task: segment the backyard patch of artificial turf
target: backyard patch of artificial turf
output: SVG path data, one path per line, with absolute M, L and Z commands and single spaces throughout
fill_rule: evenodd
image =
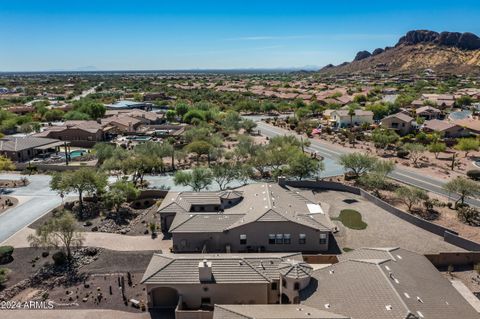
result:
M 361 215 L 358 211 L 350 209 L 345 209 L 341 211 L 339 216 L 335 218 L 331 218 L 334 220 L 337 220 L 343 223 L 344 226 L 351 229 L 357 230 L 361 230 L 365 229 L 368 225 L 362 220 L 362 216 Z

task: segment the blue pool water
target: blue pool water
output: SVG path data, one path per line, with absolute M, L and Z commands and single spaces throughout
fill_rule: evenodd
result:
M 450 113 L 449 118 L 452 120 L 458 120 L 467 118 L 472 115 L 472 112 L 467 110 L 462 110 L 464 111 L 457 111 Z

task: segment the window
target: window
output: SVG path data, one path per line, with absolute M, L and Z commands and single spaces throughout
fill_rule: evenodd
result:
M 275 244 L 275 234 L 269 234 L 269 239 L 268 243 L 271 244 Z
M 323 244 L 327 244 L 327 234 L 320 234 L 320 239 L 319 243 L 323 245 Z
M 299 244 L 306 244 L 306 234 L 299 234 Z
M 282 244 L 283 242 L 283 234 L 276 234 L 276 244 Z
M 274 245 L 275 243 L 275 234 L 269 234 L 268 237 L 268 242 L 270 245 Z
M 295 282 L 294 285 L 294 290 L 297 291 L 301 288 L 300 287 L 299 282 Z
M 284 238 L 283 243 L 286 244 L 291 244 L 291 234 L 284 234 L 283 236 Z
M 204 305 L 210 305 L 211 303 L 211 299 L 208 297 L 202 297 L 201 300 L 201 304 Z
M 246 245 L 247 243 L 247 235 L 245 234 L 241 234 L 240 237 L 240 245 Z
M 277 290 L 278 289 L 277 284 L 278 283 L 274 282 L 272 283 L 271 284 L 271 290 Z

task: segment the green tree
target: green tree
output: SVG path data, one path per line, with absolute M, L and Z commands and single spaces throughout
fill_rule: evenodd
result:
M 207 168 L 201 167 L 197 167 L 190 171 L 177 171 L 174 176 L 174 181 L 175 185 L 190 186 L 194 192 L 198 192 L 204 189 L 208 189 L 209 185 L 211 185 L 213 178 L 211 170 Z
M 403 149 L 409 152 L 409 156 L 415 166 L 417 165 L 418 161 L 423 155 L 427 148 L 423 145 L 418 143 L 406 143 L 403 147 Z
M 238 178 L 240 173 L 238 165 L 232 165 L 229 163 L 222 163 L 212 166 L 211 168 L 213 181 L 217 184 L 220 190 L 226 189 L 229 184 L 234 181 Z
M 462 177 L 457 177 L 451 180 L 445 184 L 444 184 L 443 188 L 450 193 L 454 193 L 459 195 L 459 199 L 455 202 L 457 206 L 459 201 L 463 207 L 466 196 L 467 197 L 474 197 L 480 195 L 480 185 L 478 183 Z
M 458 140 L 458 144 L 454 148 L 460 151 L 465 151 L 465 157 L 468 157 L 468 153 L 472 151 L 478 151 L 480 146 L 480 141 L 474 138 L 463 138 Z
M 294 156 L 288 160 L 288 167 L 286 172 L 287 176 L 300 180 L 311 177 L 318 176 L 319 172 L 325 169 L 323 162 L 318 160 L 314 159 L 307 155 L 299 152 Z
M 249 119 L 244 119 L 241 124 L 242 128 L 244 129 L 246 133 L 250 134 L 253 130 L 253 129 L 257 127 L 257 125 L 253 120 Z
M 423 190 L 415 187 L 403 186 L 396 189 L 395 192 L 399 200 L 403 202 L 411 213 L 413 206 L 423 201 L 428 199 L 428 197 L 427 193 Z
M 397 133 L 392 130 L 384 129 L 380 129 L 378 128 L 373 131 L 371 136 L 372 140 L 374 143 L 375 148 L 380 149 L 385 149 L 390 145 L 396 143 L 399 139 L 399 137 Z
M 185 103 L 181 102 L 175 106 L 175 111 L 177 115 L 181 118 L 183 118 L 185 114 L 189 111 L 189 105 Z
M 80 214 L 82 217 L 83 209 L 83 196 L 85 193 L 94 194 L 102 194 L 107 184 L 107 176 L 103 174 L 99 173 L 95 170 L 90 168 L 81 168 L 74 171 L 67 171 L 59 173 L 55 173 L 52 177 L 50 184 L 50 188 L 62 194 L 70 192 L 77 192 L 79 197 Z
M 122 204 L 126 202 L 129 202 L 137 198 L 140 192 L 132 182 L 120 180 L 110 185 L 108 192 L 103 196 L 105 204 L 109 208 L 114 208 L 118 213 Z
M 165 116 L 168 122 L 170 122 L 170 123 L 175 121 L 176 119 L 177 114 L 175 110 L 168 110 L 165 114 Z
M 377 162 L 376 158 L 367 154 L 357 153 L 349 153 L 340 155 L 339 162 L 345 169 L 351 171 L 357 178 L 361 175 L 374 169 Z
M 76 222 L 74 217 L 71 213 L 63 212 L 60 216 L 54 217 L 50 219 L 40 227 L 36 231 L 35 235 L 32 234 L 28 236 L 28 241 L 32 247 L 59 248 L 64 248 L 68 259 L 71 260 L 73 248 L 82 246 L 83 238 L 80 232 L 77 231 Z
M 4 156 L 0 155 L 0 171 L 11 171 L 15 169 L 15 166 L 12 161 L 8 158 Z
M 93 149 L 98 160 L 98 163 L 101 164 L 106 160 L 112 157 L 114 154 L 116 148 L 114 145 L 107 143 L 98 143 L 94 145 Z
M 205 141 L 194 141 L 192 142 L 186 146 L 186 150 L 191 153 L 195 153 L 197 158 L 197 164 L 199 161 L 201 156 L 204 155 L 208 155 L 212 149 L 213 147 L 211 144 Z
M 435 158 L 438 158 L 439 153 L 444 152 L 445 152 L 446 148 L 446 143 L 436 142 L 429 145 L 429 151 L 435 155 Z

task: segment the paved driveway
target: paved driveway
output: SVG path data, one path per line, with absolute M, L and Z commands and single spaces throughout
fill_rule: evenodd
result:
M 172 245 L 172 240 L 163 240 L 160 236 L 154 239 L 149 236 L 133 236 L 110 233 L 96 232 L 83 232 L 84 241 L 82 245 L 86 246 L 103 248 L 118 251 L 140 251 L 161 250 L 167 253 Z M 16 248 L 29 247 L 29 243 L 27 239 L 28 235 L 36 233 L 34 230 L 26 226 L 1 244 L 6 245 L 10 245 Z
M 327 202 L 330 206 L 330 217 L 337 217 L 342 209 L 353 209 L 358 211 L 362 215 L 362 219 L 368 224 L 367 228 L 363 230 L 354 230 L 347 228 L 339 221 L 334 222 L 339 228 L 339 232 L 335 234 L 335 238 L 340 248 L 383 247 L 401 247 L 421 254 L 454 251 L 463 251 L 463 249 L 459 248 L 444 241 L 442 237 L 436 235 L 411 224 L 389 213 L 375 205 L 365 200 L 360 196 L 344 192 L 330 191 L 322 191 L 315 194 L 316 198 L 321 202 Z
M 50 190 L 49 184 L 51 177 L 47 175 L 34 175 L 26 177 L 30 180 L 30 184 L 24 187 L 4 190 L 11 196 L 19 198 L 19 204 L 13 208 L 0 215 L 0 242 L 2 242 L 23 228 L 61 204 L 61 199 L 56 192 Z M 0 174 L 0 179 L 19 179 L 24 175 L 16 174 Z

